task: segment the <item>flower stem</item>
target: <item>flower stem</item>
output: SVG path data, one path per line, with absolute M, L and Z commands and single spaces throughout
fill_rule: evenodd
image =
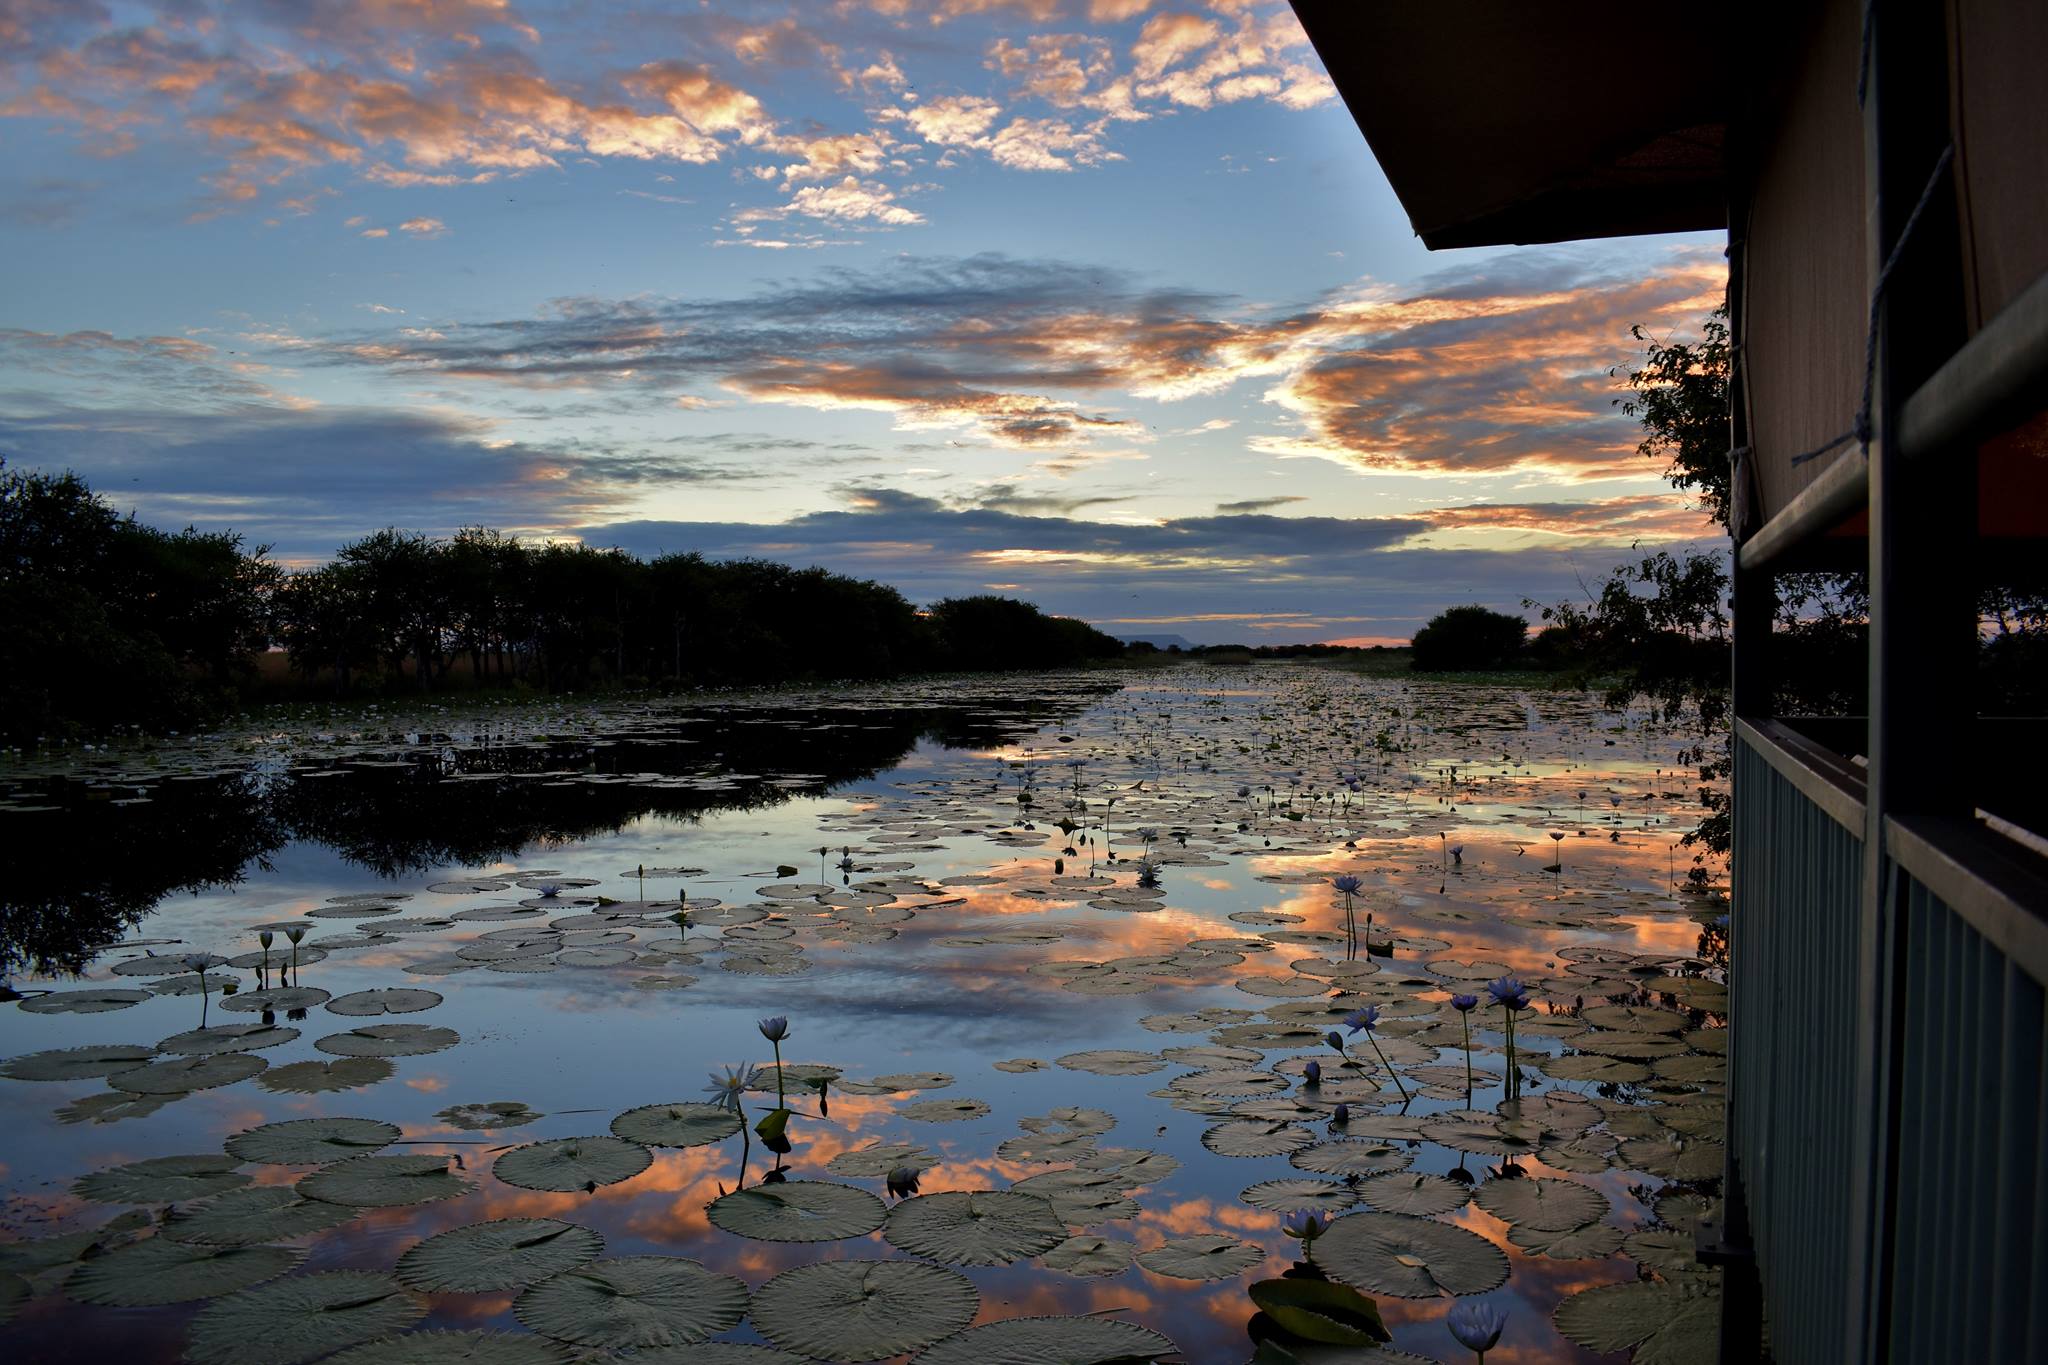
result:
M 1396 1082 L 1397 1088 L 1402 1095 L 1405 1105 L 1411 1098 L 1402 1082 L 1397 1070 L 1386 1060 L 1375 1035 L 1368 1033 L 1376 1054 Z
M 779 1040 L 770 1039 L 776 1063 L 777 1078 L 778 1107 L 787 1108 L 784 1090 L 784 1078 L 782 1064 L 780 1059 Z

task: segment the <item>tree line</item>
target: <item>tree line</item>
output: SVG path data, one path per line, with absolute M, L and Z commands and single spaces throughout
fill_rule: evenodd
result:
M 0 728 L 14 741 L 127 727 L 160 730 L 212 716 L 254 695 L 259 657 L 275 647 L 307 686 L 342 696 L 365 691 L 516 687 L 553 692 L 600 686 L 738 685 L 825 678 L 877 678 L 924 671 L 997 671 L 1068 666 L 1121 655 L 1121 643 L 1088 625 L 997 595 L 945 599 L 921 611 L 892 586 L 822 570 L 757 560 L 712 561 L 692 551 L 647 558 L 575 543 L 533 543 L 477 527 L 443 538 L 392 528 L 357 539 L 322 566 L 289 570 L 233 532 L 162 531 L 119 513 L 77 476 L 0 468 L 0 615 L 8 621 L 13 665 L 0 676 Z

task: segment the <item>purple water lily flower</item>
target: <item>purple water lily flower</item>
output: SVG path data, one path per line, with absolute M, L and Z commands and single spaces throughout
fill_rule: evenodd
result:
M 1478 1003 L 1477 996 L 1469 994 L 1458 994 L 1452 996 L 1449 1002 L 1453 1008 L 1463 1013 L 1472 1010 Z
M 1516 978 L 1504 976 L 1488 984 L 1487 989 L 1494 1002 L 1510 1010 L 1526 1010 L 1530 1002 L 1524 986 Z
M 1288 1214 L 1283 1218 L 1282 1229 L 1286 1236 L 1307 1242 L 1321 1236 L 1328 1228 L 1328 1219 L 1317 1210 L 1299 1209 Z
M 1334 889 L 1345 895 L 1353 895 L 1359 893 L 1363 888 L 1363 881 L 1358 877 L 1351 874 L 1343 874 L 1334 878 L 1331 883 Z
M 1333 1030 L 1326 1034 L 1325 1041 L 1334 1049 L 1342 1053 L 1344 1049 L 1344 1039 L 1337 1031 Z
M 1339 1102 L 1335 1107 L 1331 1115 L 1331 1124 L 1340 1126 L 1348 1123 L 1350 1115 L 1347 1103 Z
M 1318 1061 L 1312 1059 L 1304 1064 L 1303 1073 L 1305 1083 L 1310 1086 L 1319 1085 L 1321 1077 L 1321 1068 Z
M 890 1171 L 886 1178 L 886 1186 L 889 1196 L 897 1198 L 905 1198 L 916 1195 L 919 1190 L 919 1173 L 911 1167 L 897 1167 Z
M 1497 1344 L 1506 1322 L 1506 1311 L 1494 1304 L 1463 1302 L 1454 1306 L 1447 1316 L 1446 1325 L 1453 1336 L 1463 1345 L 1477 1353 L 1483 1362 L 1484 1353 Z
M 1375 1029 L 1380 1015 L 1379 1006 L 1369 1005 L 1361 1009 L 1347 1014 L 1341 1022 L 1353 1034 L 1364 1031 L 1369 1033 Z
M 757 1026 L 764 1037 L 772 1042 L 778 1042 L 786 1038 L 789 1032 L 787 1016 L 774 1016 L 758 1021 Z

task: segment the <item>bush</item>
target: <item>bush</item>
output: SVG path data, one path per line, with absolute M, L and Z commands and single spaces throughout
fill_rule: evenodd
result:
M 1413 637 L 1412 668 L 1418 671 L 1459 671 L 1504 669 L 1520 663 L 1527 626 L 1522 618 L 1495 612 L 1475 604 L 1455 607 L 1438 615 Z

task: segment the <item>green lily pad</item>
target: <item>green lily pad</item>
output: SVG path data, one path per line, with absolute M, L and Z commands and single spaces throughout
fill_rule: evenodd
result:
M 133 1095 L 111 1090 L 103 1093 L 85 1096 L 56 1110 L 55 1115 L 60 1123 L 73 1124 L 86 1122 L 102 1124 L 147 1117 L 183 1095 Z
M 1139 1253 L 1136 1260 L 1145 1269 L 1159 1275 L 1188 1280 L 1211 1280 L 1231 1278 L 1260 1264 L 1266 1257 L 1262 1250 L 1226 1236 L 1204 1234 L 1169 1241 L 1158 1247 Z
M 830 1262 L 801 1266 L 775 1276 L 755 1292 L 749 1314 L 756 1328 L 775 1345 L 813 1359 L 853 1362 L 870 1361 L 918 1350 L 966 1327 L 975 1317 L 981 1297 L 971 1281 L 957 1272 L 917 1261 L 868 1260 Z
M 1300 1169 L 1322 1174 L 1363 1177 L 1404 1170 L 1411 1164 L 1412 1157 L 1408 1152 L 1384 1143 L 1368 1140 L 1337 1140 L 1324 1142 L 1295 1152 L 1290 1156 L 1290 1163 Z
M 611 1132 L 619 1138 L 653 1147 L 690 1148 L 722 1140 L 738 1132 L 743 1124 L 736 1114 L 712 1104 L 679 1101 L 672 1103 L 639 1107 L 618 1115 L 610 1124 Z
M 1253 1158 L 1283 1155 L 1314 1145 L 1318 1139 L 1311 1131 L 1291 1123 L 1243 1120 L 1223 1123 L 1209 1129 L 1202 1135 L 1202 1144 L 1209 1150 L 1225 1157 Z
M 244 1246 L 290 1239 L 347 1223 L 359 1215 L 346 1206 L 304 1199 L 288 1186 L 252 1186 L 225 1192 L 203 1202 L 171 1208 L 157 1235 L 174 1242 L 214 1246 Z
M 499 1156 L 492 1171 L 500 1181 L 526 1189 L 566 1192 L 619 1183 L 638 1175 L 652 1164 L 652 1152 L 642 1144 L 607 1135 L 556 1139 L 518 1147 Z
M 220 1154 L 201 1154 L 151 1158 L 86 1175 L 75 1182 L 72 1191 L 83 1198 L 103 1203 L 156 1204 L 202 1198 L 246 1185 L 250 1178 L 239 1170 L 240 1161 Z
M 921 1172 L 939 1164 L 939 1159 L 923 1146 L 909 1143 L 891 1143 L 877 1141 L 839 1154 L 828 1163 L 826 1169 L 834 1174 L 855 1178 L 882 1178 L 901 1167 Z
M 898 1112 L 907 1119 L 928 1122 L 956 1122 L 980 1117 L 989 1113 L 991 1107 L 987 1102 L 977 1099 L 962 1097 L 921 1101 L 904 1107 Z
M 748 1310 L 748 1288 L 735 1277 L 713 1272 L 697 1262 L 682 1258 L 647 1255 L 597 1261 L 526 1289 L 513 1304 L 519 1321 L 542 1335 L 585 1346 L 610 1348 L 682 1345 L 702 1341 L 736 1326 Z
M 1607 1198 L 1598 1191 L 1572 1180 L 1523 1178 L 1490 1179 L 1476 1189 L 1473 1200 L 1482 1210 L 1507 1223 L 1551 1230 L 1568 1230 L 1601 1220 L 1608 1210 Z
M 145 990 L 116 988 L 98 988 L 47 994 L 24 999 L 18 1002 L 18 1008 L 25 1012 L 43 1014 L 107 1012 L 131 1007 L 136 1004 L 153 998 L 153 993 Z
M 356 1207 L 400 1207 L 439 1201 L 467 1193 L 473 1185 L 453 1170 L 448 1157 L 428 1155 L 357 1156 L 334 1163 L 300 1180 L 295 1187 L 306 1198 Z
M 255 1051 L 288 1043 L 301 1036 L 298 1029 L 255 1023 L 213 1026 L 181 1033 L 162 1040 L 157 1046 L 164 1053 L 188 1056 L 207 1056 Z
M 27 1081 L 68 1081 L 104 1077 L 147 1064 L 155 1055 L 155 1049 L 138 1045 L 96 1045 L 51 1050 L 20 1055 L 0 1064 L 0 1076 Z
M 110 1087 L 132 1094 L 155 1095 L 176 1095 L 233 1084 L 264 1071 L 268 1064 L 264 1059 L 243 1053 L 225 1053 L 211 1056 L 183 1057 L 117 1072 L 109 1077 Z
M 400 1257 L 394 1273 L 408 1287 L 421 1291 L 474 1293 L 523 1288 L 594 1261 L 603 1253 L 602 1235 L 584 1226 L 553 1219 L 518 1218 L 487 1221 L 447 1231 L 421 1241 Z
M 404 1136 L 398 1126 L 378 1120 L 345 1117 L 290 1120 L 260 1126 L 232 1135 L 224 1144 L 227 1151 L 244 1162 L 278 1165 L 321 1165 L 356 1156 L 373 1154 Z
M 943 1341 L 914 1358 L 911 1365 L 1139 1365 L 1176 1352 L 1172 1341 L 1155 1330 L 1119 1320 L 1095 1317 L 1034 1317 L 1014 1318 L 973 1327 Z
M 473 1131 L 489 1131 L 501 1128 L 523 1126 L 544 1118 L 545 1114 L 532 1110 L 525 1103 L 500 1101 L 457 1105 L 438 1111 L 436 1116 L 453 1127 Z
M 426 1312 L 427 1304 L 386 1276 L 367 1271 L 332 1271 L 288 1278 L 235 1293 L 210 1304 L 193 1319 L 184 1358 L 195 1365 L 295 1365 L 346 1347 L 401 1333 Z
M 392 987 L 358 991 L 334 998 L 326 1002 L 326 1009 L 332 1013 L 344 1016 L 371 1016 L 401 1014 L 424 1011 L 442 1003 L 444 997 L 435 991 L 419 988 Z
M 1571 1229 L 1549 1230 L 1519 1224 L 1510 1228 L 1508 1236 L 1511 1243 L 1524 1252 L 1556 1259 L 1604 1259 L 1615 1254 L 1624 1244 L 1622 1230 L 1599 1222 Z
M 321 988 L 291 986 L 239 992 L 220 1001 L 221 1008 L 233 1012 L 275 1012 L 308 1009 L 321 1005 L 329 999 L 329 992 Z
M 863 1236 L 881 1227 L 889 1212 L 881 1200 L 869 1192 L 841 1184 L 817 1181 L 788 1181 L 729 1192 L 706 1207 L 710 1223 L 732 1234 L 773 1242 L 821 1242 Z
M 365 1088 L 387 1079 L 395 1073 L 395 1066 L 390 1061 L 373 1057 L 352 1057 L 330 1062 L 312 1060 L 277 1066 L 259 1075 L 257 1083 L 261 1088 L 277 1093 L 300 1094 L 330 1093 Z
M 1124 1076 L 1148 1074 L 1162 1069 L 1167 1064 L 1155 1054 L 1121 1049 L 1103 1049 L 1072 1053 L 1057 1058 L 1055 1063 L 1064 1068 L 1102 1075 L 1119 1075 Z
M 1507 1258 L 1495 1245 L 1465 1229 L 1428 1219 L 1362 1211 L 1335 1219 L 1316 1245 L 1317 1262 L 1333 1277 L 1364 1291 L 1414 1298 L 1483 1293 L 1504 1282 L 1510 1270 Z
M 185 1244 L 153 1236 L 81 1263 L 65 1282 L 65 1295 L 81 1302 L 114 1307 L 154 1306 L 222 1296 L 288 1273 L 299 1261 L 303 1253 L 273 1246 L 216 1246 Z
M 1724 1172 L 1726 1148 L 1718 1142 L 1677 1138 L 1666 1140 L 1644 1138 L 1621 1143 L 1619 1164 L 1671 1180 L 1690 1181 L 1716 1178 Z M 122 1073 L 113 1078 L 112 1084 L 119 1085 L 122 1077 L 134 1073 Z
M 1240 1192 L 1240 1199 L 1254 1208 L 1284 1214 L 1299 1209 L 1330 1213 L 1338 1213 L 1351 1208 L 1359 1199 L 1350 1186 L 1332 1181 L 1301 1178 L 1284 1178 L 1260 1182 Z
M 1719 1293 L 1696 1278 L 1686 1283 L 1639 1281 L 1598 1287 L 1566 1297 L 1553 1314 L 1557 1330 L 1568 1339 L 1595 1352 L 1632 1351 L 1635 1365 L 1711 1365 L 1718 1357 Z
M 1303 1278 L 1281 1278 L 1256 1282 L 1248 1291 L 1255 1304 L 1288 1334 L 1309 1341 L 1329 1345 L 1369 1347 L 1392 1339 L 1375 1304 L 1352 1288 L 1329 1281 Z
M 890 1210 L 883 1231 L 886 1241 L 909 1253 L 953 1265 L 996 1266 L 1044 1253 L 1067 1238 L 1066 1226 L 1047 1199 L 1013 1191 L 952 1191 L 910 1198 Z
M 568 1349 L 556 1342 L 533 1334 L 480 1330 L 412 1332 L 357 1346 L 330 1358 L 324 1365 L 566 1365 L 571 1359 Z M 635 1356 L 636 1362 L 649 1360 L 645 1355 Z
M 1135 1255 L 1135 1247 L 1127 1242 L 1090 1235 L 1071 1237 L 1044 1253 L 1041 1259 L 1047 1267 L 1073 1276 L 1094 1277 L 1114 1275 L 1126 1270 L 1132 1263 Z
M 366 1026 L 320 1038 L 313 1044 L 318 1050 L 335 1056 L 369 1058 L 424 1055 L 452 1047 L 460 1041 L 460 1035 L 451 1029 L 417 1024 L 387 1024 Z
M 1360 1182 L 1357 1187 L 1358 1197 L 1370 1208 L 1379 1212 L 1424 1217 L 1445 1213 L 1462 1207 L 1471 1199 L 1471 1191 L 1467 1186 L 1438 1175 L 1401 1170 L 1374 1177 Z

